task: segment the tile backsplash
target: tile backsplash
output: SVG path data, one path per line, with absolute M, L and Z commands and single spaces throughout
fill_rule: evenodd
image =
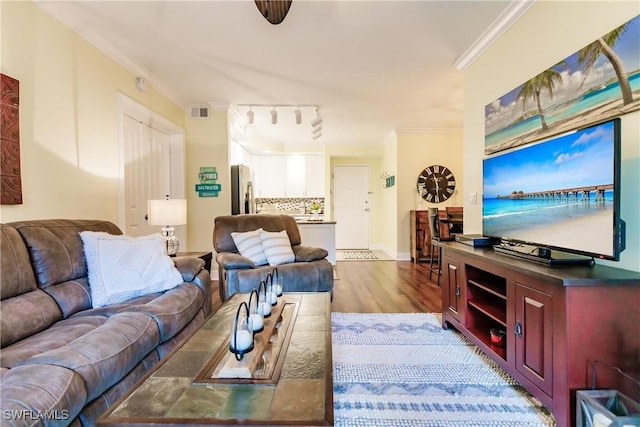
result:
M 316 202 L 320 204 L 321 207 L 320 212 L 324 212 L 324 198 L 256 198 L 257 212 L 271 212 L 278 213 L 276 212 L 299 213 L 311 213 L 311 205 Z

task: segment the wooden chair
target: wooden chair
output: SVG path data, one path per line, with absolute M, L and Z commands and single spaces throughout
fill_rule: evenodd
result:
M 437 226 L 439 233 L 439 239 L 442 241 L 449 241 L 454 239 L 450 232 L 450 225 L 448 222 L 448 215 L 445 209 L 437 210 L 438 215 L 437 216 Z
M 434 259 L 434 255 L 436 244 L 440 239 L 440 234 L 438 220 L 439 212 L 437 208 L 429 208 L 428 211 L 429 227 L 431 235 L 430 260 L 430 266 L 429 264 L 430 274 L 429 278 L 431 281 L 432 274 L 436 270 L 437 273 L 437 284 L 439 285 L 440 274 L 441 264 L 441 249 L 438 245 L 437 265 L 435 270 L 433 266 Z
M 452 238 L 455 238 L 455 234 L 463 234 L 463 207 L 459 206 L 454 206 L 452 207 L 446 207 L 445 209 L 447 217 L 449 229 L 449 232 Z

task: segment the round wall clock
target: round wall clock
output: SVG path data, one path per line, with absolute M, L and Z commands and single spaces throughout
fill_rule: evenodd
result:
M 422 198 L 428 202 L 439 203 L 445 201 L 451 197 L 454 193 L 456 183 L 453 173 L 446 167 L 438 165 L 433 165 L 425 168 L 418 177 L 417 183 L 418 191 Z

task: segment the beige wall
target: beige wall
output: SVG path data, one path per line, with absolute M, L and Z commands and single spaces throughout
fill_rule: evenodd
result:
M 180 249 L 193 251 L 212 250 L 213 217 L 230 213 L 227 112 L 212 111 L 209 119 L 189 119 L 183 109 L 150 87 L 143 93 L 135 88 L 136 76 L 63 25 L 31 2 L 2 2 L 2 52 L 1 71 L 20 81 L 21 160 L 24 204 L 15 206 L 1 206 L 1 222 L 42 218 L 100 218 L 118 223 L 118 190 L 120 186 L 117 120 L 117 94 L 122 93 L 186 130 L 186 192 L 188 203 L 187 247 Z M 220 174 L 218 182 L 222 184 L 222 191 L 218 198 L 200 198 L 195 191 L 200 166 L 215 166 Z
M 482 163 L 484 144 L 484 106 L 489 103 L 623 23 L 640 14 L 640 1 L 609 1 L 605 2 L 574 1 L 570 2 L 537 2 L 475 62 L 465 71 L 464 138 L 464 179 L 465 233 L 481 233 L 482 209 L 480 201 L 482 193 Z M 640 272 L 640 225 L 638 189 L 640 185 L 640 113 L 636 112 L 622 117 L 623 160 L 622 165 L 623 205 L 620 213 L 627 224 L 627 249 L 622 254 L 620 262 L 607 264 Z M 478 194 L 479 204 L 469 204 L 469 197 L 474 191 Z
M 190 251 L 213 251 L 212 237 L 213 227 L 213 221 L 216 216 L 231 214 L 230 177 L 227 111 L 216 111 L 210 108 L 208 118 L 196 119 L 187 119 L 187 189 L 186 193 L 188 202 L 188 234 L 187 239 Z M 221 191 L 217 197 L 199 197 L 194 186 L 199 183 L 198 174 L 201 167 L 216 167 L 218 174 L 217 183 L 221 184 Z
M 397 151 L 397 225 L 397 243 L 399 259 L 410 259 L 410 210 L 425 209 L 432 207 L 444 208 L 448 206 L 461 206 L 463 202 L 462 198 L 464 177 L 463 160 L 463 135 L 462 130 L 435 130 L 419 133 L 402 133 L 398 134 Z M 441 165 L 449 168 L 453 173 L 456 179 L 456 191 L 452 197 L 444 202 L 436 204 L 425 201 L 417 194 L 417 180 L 420 173 L 429 165 Z
M 99 218 L 117 222 L 119 168 L 116 102 L 118 92 L 123 93 L 180 126 L 184 126 L 184 111 L 149 87 L 144 94 L 135 89 L 135 76 L 56 20 L 31 2 L 1 2 L 2 14 L 1 71 L 20 81 L 20 126 L 23 205 L 1 206 L 0 211 L 2 222 L 26 219 L 49 218 Z
M 382 162 L 382 167 L 388 174 L 396 176 L 396 185 L 384 190 L 382 194 L 382 219 L 379 225 L 381 234 L 381 249 L 394 258 L 398 259 L 398 228 L 400 225 L 398 221 L 398 189 L 401 184 L 398 174 L 398 134 L 394 131 L 388 134 L 384 141 L 384 152 Z

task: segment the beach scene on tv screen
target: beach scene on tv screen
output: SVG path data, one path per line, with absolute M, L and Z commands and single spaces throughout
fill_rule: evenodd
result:
M 596 126 L 485 159 L 483 165 L 483 234 L 534 243 L 544 246 L 552 246 L 596 254 L 613 255 L 614 193 L 614 122 L 608 122 Z

